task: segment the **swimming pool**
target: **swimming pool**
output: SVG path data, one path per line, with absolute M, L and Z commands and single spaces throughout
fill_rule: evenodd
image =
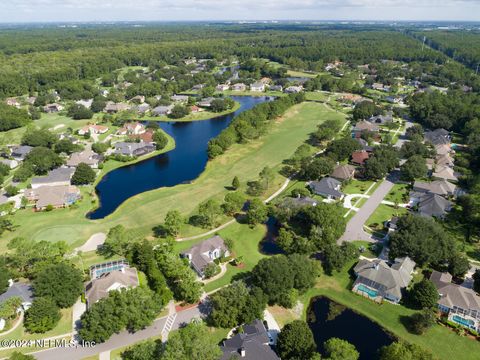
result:
M 361 284 L 356 288 L 360 291 L 366 293 L 369 297 L 374 298 L 378 296 L 378 292 L 374 290 L 368 288 L 362 284 Z
M 463 326 L 468 327 L 470 328 L 474 326 L 474 321 L 462 318 L 462 317 L 455 315 L 452 318 L 453 321 Z

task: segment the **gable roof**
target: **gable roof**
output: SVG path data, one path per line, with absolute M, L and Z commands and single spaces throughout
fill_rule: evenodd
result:
M 445 180 L 438 180 L 431 182 L 415 181 L 413 185 L 413 191 L 416 192 L 431 193 L 440 195 L 444 196 L 453 195 L 456 189 L 456 185 L 453 184 Z
M 351 165 L 337 165 L 333 171 L 330 176 L 337 179 L 341 180 L 345 180 L 349 179 L 353 177 L 355 172 L 355 167 Z
M 47 176 L 39 177 L 34 177 L 31 181 L 32 186 L 43 185 L 47 185 L 62 182 L 69 183 L 75 171 L 74 169 L 70 168 L 57 168 L 48 172 Z
M 435 170 L 432 175 L 433 177 L 442 179 L 447 180 L 457 181 L 458 179 L 453 169 L 447 166 L 438 166 Z
M 418 211 L 420 215 L 427 216 L 432 217 L 432 216 L 436 217 L 440 217 L 444 216 L 446 212 L 450 210 L 452 206 L 451 202 L 439 195 L 430 193 L 426 193 L 420 200 L 418 207 Z
M 435 151 L 437 155 L 442 155 L 449 154 L 452 150 L 450 146 L 451 145 L 445 144 L 439 144 L 435 145 Z
M 440 298 L 437 303 L 451 309 L 455 306 L 467 310 L 473 310 L 480 311 L 480 297 L 471 289 L 455 284 L 451 283 L 452 278 L 450 274 L 433 271 L 429 279 L 435 284 L 440 295 Z
M 269 340 L 268 334 L 266 329 L 261 320 L 256 319 L 250 324 L 244 326 L 244 332 L 237 334 L 231 338 L 224 341 L 221 347 L 223 354 L 220 360 L 230 360 L 236 356 L 246 360 L 280 360 L 280 359 L 268 344 Z M 244 351 L 244 357 L 240 356 L 242 351 Z
M 84 163 L 90 166 L 94 166 L 98 165 L 98 164 L 102 158 L 102 157 L 90 149 L 86 149 L 84 150 L 85 151 L 72 153 L 66 164 L 68 166 L 75 167 L 79 165 L 80 163 Z
M 4 293 L 0 294 L 0 304 L 1 304 L 10 298 L 15 297 L 20 297 L 23 302 L 32 302 L 33 298 L 33 289 L 31 285 L 24 283 L 16 282 L 5 291 Z
M 318 181 L 313 181 L 309 183 L 309 187 L 316 193 L 322 195 L 329 195 L 338 198 L 342 197 L 343 193 L 337 190 L 341 186 L 341 182 L 331 177 L 325 177 Z
M 103 274 L 98 278 L 87 283 L 85 292 L 85 296 L 89 304 L 94 304 L 99 300 L 108 296 L 109 289 L 113 286 L 117 284 L 122 287 L 133 288 L 139 285 L 138 275 L 135 268 L 124 267 L 123 270 L 116 270 Z
M 454 160 L 448 153 L 446 154 L 440 154 L 436 156 L 436 164 L 439 166 L 444 166 L 453 167 L 454 165 Z
M 447 130 L 443 129 L 437 129 L 433 131 L 429 131 L 425 132 L 424 136 L 424 140 L 433 144 L 434 145 L 446 145 L 450 144 L 449 133 Z
M 356 124 L 353 130 L 357 132 L 368 131 L 374 132 L 378 132 L 379 131 L 379 127 L 375 125 L 370 122 L 362 120 Z
M 370 159 L 369 158 L 369 154 L 367 151 L 363 150 L 359 151 L 357 151 L 353 152 L 351 156 L 352 158 L 352 162 L 358 164 L 364 164 L 366 160 Z
M 24 194 L 26 198 L 32 201 L 36 201 L 35 206 L 38 209 L 42 209 L 50 205 L 56 207 L 68 205 L 74 202 L 80 198 L 80 190 L 76 186 L 70 185 L 60 185 L 56 186 L 41 186 L 37 188 L 33 189 L 27 189 Z
M 412 278 L 411 272 L 412 272 L 415 266 L 415 262 L 408 257 L 397 258 L 392 266 L 389 266 L 387 262 L 379 259 L 371 261 L 366 259 L 360 260 L 354 268 L 354 272 L 358 277 L 356 282 L 360 282 L 389 294 L 393 294 L 399 300 L 402 296 L 401 290 L 407 287 Z
M 197 271 L 202 272 L 207 265 L 212 262 L 212 259 L 204 254 L 218 249 L 223 252 L 229 251 L 224 242 L 223 238 L 217 235 L 212 237 L 197 244 L 193 246 L 180 254 L 185 255 L 190 255 L 190 261 L 193 266 Z

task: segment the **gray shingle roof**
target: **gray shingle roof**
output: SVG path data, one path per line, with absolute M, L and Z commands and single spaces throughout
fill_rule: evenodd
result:
M 408 257 L 394 259 L 395 263 L 391 267 L 385 260 L 374 260 L 372 261 L 364 259 L 360 260 L 355 267 L 354 271 L 357 276 L 355 283 L 362 283 L 378 290 L 382 293 L 390 294 L 399 300 L 402 296 L 402 289 L 407 287 L 412 278 L 411 274 L 416 264 Z
M 431 193 L 440 195 L 445 196 L 454 195 L 457 186 L 445 180 L 437 180 L 432 182 L 415 181 L 412 188 L 413 192 L 422 193 Z
M 418 205 L 418 211 L 422 216 L 437 217 L 443 217 L 446 213 L 446 212 L 450 210 L 452 206 L 451 202 L 439 195 L 430 193 L 428 193 L 421 197 L 420 201 Z
M 317 194 L 325 196 L 331 196 L 336 198 L 340 198 L 344 195 L 338 190 L 341 185 L 340 181 L 337 180 L 331 177 L 325 177 L 318 181 L 313 181 L 309 183 L 310 188 Z
M 251 360 L 280 360 L 280 359 L 268 344 L 269 340 L 266 328 L 261 321 L 257 319 L 252 323 L 244 326 L 244 332 L 240 334 L 234 335 L 231 339 L 225 340 L 221 349 L 223 354 L 220 360 L 230 360 L 236 356 L 240 359 Z M 244 357 L 241 357 L 241 351 L 244 350 Z
M 192 265 L 197 271 L 197 272 L 202 273 L 204 268 L 214 260 L 204 255 L 204 254 L 218 249 L 223 252 L 227 252 L 228 250 L 223 240 L 224 239 L 217 235 L 192 246 L 190 249 L 189 249 L 181 253 L 183 256 L 189 255 L 191 256 L 190 260 Z
M 451 309 L 455 306 L 467 310 L 473 310 L 480 311 L 480 297 L 471 289 L 455 284 L 451 283 L 452 278 L 450 274 L 433 271 L 431 275 L 430 280 L 434 283 L 438 290 L 440 297 L 438 304 L 445 306 Z
M 89 305 L 96 303 L 99 300 L 108 296 L 109 290 L 111 287 L 117 284 L 125 288 L 133 288 L 138 286 L 139 282 L 137 272 L 135 268 L 130 268 L 126 267 L 123 271 L 117 270 L 102 274 L 100 277 L 87 283 L 85 292 L 85 296 Z
M 32 179 L 31 184 L 34 185 L 45 185 L 62 182 L 69 183 L 71 178 L 75 171 L 75 169 L 69 168 L 58 168 L 50 171 L 47 176 L 41 177 L 36 177 Z
M 337 179 L 342 180 L 346 180 L 352 178 L 355 172 L 355 167 L 351 165 L 337 165 L 334 170 L 330 176 Z
M 0 295 L 0 304 L 4 302 L 8 299 L 14 297 L 21 297 L 23 302 L 32 302 L 33 298 L 33 290 L 30 284 L 20 283 L 16 282 L 18 283 L 15 283 L 7 289 L 7 291 Z

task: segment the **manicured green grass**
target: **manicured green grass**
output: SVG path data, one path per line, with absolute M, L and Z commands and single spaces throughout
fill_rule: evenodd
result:
M 369 180 L 361 180 L 353 179 L 349 181 L 342 187 L 342 191 L 347 194 L 363 194 L 373 183 L 373 181 Z M 371 190 L 369 193 L 373 192 Z
M 407 213 L 407 209 L 400 207 L 396 209 L 392 206 L 383 204 L 380 204 L 369 218 L 365 225 L 376 231 L 384 231 L 383 223 L 388 220 L 389 220 L 394 216 L 400 216 Z
M 408 201 L 408 196 L 410 185 L 408 184 L 395 184 L 388 194 L 385 196 L 384 200 L 389 201 L 400 204 L 407 203 Z
M 331 95 L 323 92 L 307 92 L 305 93 L 307 101 L 315 101 L 326 102 Z
M 369 258 L 375 258 L 377 257 L 379 252 L 376 244 L 373 244 L 369 242 L 365 241 L 353 241 L 352 243 L 356 245 L 359 248 L 363 247 L 366 250 L 361 253 L 362 256 Z
M 287 75 L 290 77 L 299 77 L 314 78 L 318 76 L 319 75 L 318 73 L 314 73 L 301 71 L 291 70 L 287 70 Z
M 350 291 L 352 281 L 346 269 L 341 272 L 337 273 L 332 276 L 322 275 L 319 279 L 316 286 L 301 297 L 302 302 L 305 305 L 303 317 L 306 318 L 306 310 L 311 299 L 316 296 L 325 296 L 352 309 L 374 321 L 396 336 L 409 342 L 414 343 L 430 351 L 438 358 L 448 360 L 454 359 L 465 360 L 472 360 L 477 359 L 480 352 L 480 342 L 464 337 L 459 336 L 455 332 L 440 325 L 435 325 L 423 335 L 415 335 L 408 332 L 402 322 L 406 317 L 411 315 L 414 311 L 400 305 L 395 305 L 385 302 L 380 305 L 359 296 Z

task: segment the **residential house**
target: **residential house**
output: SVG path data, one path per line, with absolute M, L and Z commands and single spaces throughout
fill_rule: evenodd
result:
M 348 93 L 339 98 L 343 102 L 347 102 L 356 104 L 363 101 L 364 99 L 361 95 Z
M 442 179 L 452 181 L 458 181 L 458 179 L 457 175 L 451 167 L 445 166 L 437 166 L 434 170 L 432 177 L 438 179 Z
M 189 96 L 185 95 L 172 95 L 171 98 L 172 101 L 176 103 L 184 103 L 188 102 L 188 100 Z
M 53 104 L 48 104 L 43 107 L 44 112 L 47 113 L 55 113 L 60 111 L 64 109 L 65 108 L 61 105 L 57 103 L 51 103 Z
M 16 168 L 19 164 L 17 160 L 9 159 L 0 159 L 0 163 L 1 163 L 8 166 L 11 170 L 12 169 Z
M 151 143 L 155 142 L 153 140 L 154 131 L 151 129 L 147 129 L 146 131 L 140 134 L 137 134 L 129 135 L 129 139 L 137 139 L 146 143 Z
M 280 358 L 272 349 L 269 344 L 272 342 L 272 337 L 265 327 L 264 323 L 260 320 L 256 319 L 251 323 L 243 326 L 243 332 L 238 333 L 229 339 L 223 341 L 221 348 L 223 354 L 220 358 L 220 360 L 242 359 L 249 360 L 280 360 Z
M 196 84 L 198 85 L 194 85 L 192 88 L 192 90 L 197 91 L 202 89 L 207 85 L 203 84 Z
M 130 110 L 131 108 L 132 107 L 128 104 L 122 103 L 118 103 L 108 102 L 105 107 L 104 111 L 111 114 L 111 113 L 115 113 L 123 111 Z
M 360 165 L 364 165 L 367 159 L 368 161 L 369 157 L 369 153 L 367 151 L 363 150 L 358 150 L 360 151 L 354 151 L 351 155 L 351 159 L 352 163 Z
M 450 144 L 439 144 L 434 146 L 436 154 L 441 156 L 446 155 L 452 152 L 454 152 L 451 148 Z
M 341 182 L 331 177 L 325 177 L 318 181 L 311 181 L 308 185 L 315 194 L 322 196 L 330 200 L 338 200 L 343 198 L 344 194 L 340 191 L 341 187 Z
M 135 105 L 134 110 L 138 113 L 142 115 L 146 113 L 146 112 L 150 110 L 150 105 L 147 103 L 143 103 L 136 106 Z
M 435 146 L 438 145 L 449 145 L 451 140 L 450 134 L 448 130 L 442 129 L 437 129 L 433 131 L 429 131 L 425 132 L 424 137 L 425 142 L 428 142 Z
M 188 259 L 193 269 L 197 272 L 200 277 L 203 277 L 205 268 L 215 260 L 225 256 L 229 256 L 229 251 L 223 240 L 220 236 L 216 235 L 193 246 L 187 250 L 181 253 L 181 257 Z
M 26 157 L 33 149 L 33 147 L 26 145 L 20 145 L 22 146 L 17 146 L 13 148 L 12 147 L 11 154 L 12 158 L 18 161 L 23 161 Z
M 270 84 L 272 81 L 272 79 L 268 77 L 264 77 L 262 78 L 261 78 L 259 82 L 260 82 L 266 85 Z
M 15 98 L 7 98 L 5 101 L 6 104 L 10 106 L 14 106 L 18 108 L 20 108 L 21 104 L 19 100 Z
M 205 98 L 198 102 L 197 103 L 198 106 L 203 107 L 211 107 L 211 102 L 216 98 L 210 97 L 206 98 Z
M 191 105 L 193 106 L 190 106 L 190 109 L 191 113 L 197 113 L 203 111 L 203 109 L 195 105 Z
M 115 143 L 115 149 L 114 153 L 117 154 L 127 156 L 141 156 L 152 152 L 156 150 L 155 144 L 141 141 L 142 142 L 119 142 Z
M 372 89 L 380 91 L 389 91 L 389 87 L 388 87 L 381 83 L 373 83 L 371 86 Z
M 35 209 L 39 211 L 44 210 L 49 206 L 56 208 L 66 207 L 76 202 L 81 196 L 80 190 L 76 186 L 68 185 L 44 185 L 46 186 L 41 186 L 30 189 L 26 189 L 24 195 L 27 200 L 35 204 Z
M 138 135 L 143 133 L 147 130 L 146 129 L 144 125 L 138 122 L 128 122 L 130 123 L 125 123 L 122 128 L 120 128 L 117 132 L 118 135 Z
M 349 180 L 353 178 L 355 174 L 355 167 L 350 165 L 337 165 L 329 176 L 343 182 L 344 181 Z
M 378 259 L 372 261 L 365 259 L 360 260 L 354 268 L 356 279 L 353 285 L 352 291 L 363 296 L 367 297 L 372 300 L 379 302 L 384 299 L 394 303 L 399 303 L 402 298 L 403 292 L 412 280 L 412 273 L 416 263 L 408 257 L 404 257 L 395 259 L 394 263 L 390 265 L 386 261 Z
M 287 93 L 299 93 L 303 91 L 303 86 L 299 85 L 300 86 L 290 86 L 284 89 L 284 92 Z
M 229 90 L 230 86 L 227 84 L 218 84 L 216 87 L 216 91 L 224 91 Z
M 84 135 L 88 133 L 91 134 L 103 134 L 105 133 L 110 129 L 106 126 L 99 125 L 93 124 L 89 124 L 91 125 L 87 125 L 78 130 L 78 134 L 80 135 Z
M 439 195 L 431 193 L 428 193 L 420 197 L 418 204 L 417 211 L 421 216 L 430 217 L 443 218 L 447 212 L 451 210 L 453 203 Z
M 22 305 L 25 306 L 25 304 L 31 304 L 34 298 L 32 286 L 28 283 L 18 282 L 13 282 L 9 279 L 9 286 L 7 290 L 0 295 L 0 305 L 9 299 L 13 297 L 20 297 L 22 301 Z
M 362 120 L 357 123 L 354 127 L 352 131 L 352 137 L 357 138 L 361 137 L 362 133 L 366 132 L 373 133 L 378 133 L 380 128 L 376 125 L 370 122 Z
M 103 157 L 90 149 L 85 149 L 84 151 L 72 153 L 66 164 L 69 167 L 73 167 L 73 168 L 77 167 L 80 163 L 84 163 L 90 166 L 91 168 L 96 169 L 98 168 L 100 162 L 102 161 Z
M 155 107 L 152 111 L 152 114 L 155 116 L 168 115 L 171 113 L 174 106 L 173 105 L 170 105 L 166 106 L 159 106 Z
M 437 288 L 439 295 L 437 306 L 441 313 L 449 319 L 447 320 L 474 331 L 480 332 L 480 296 L 472 289 L 452 283 L 452 275 L 448 273 L 442 273 L 434 270 L 429 278 Z
M 442 167 L 444 166 L 452 168 L 454 167 L 454 159 L 449 155 L 451 154 L 445 154 L 441 155 L 437 155 L 435 159 L 435 161 L 436 165 Z
M 360 137 L 354 139 L 362 146 L 362 150 L 366 151 L 370 153 L 372 153 L 374 150 L 374 148 L 368 144 L 368 142 Z
M 437 180 L 431 182 L 415 181 L 413 185 L 412 190 L 410 193 L 410 197 L 420 197 L 426 194 L 430 193 L 435 194 L 446 197 L 455 196 L 457 191 L 457 186 L 445 180 Z
M 391 112 L 386 113 L 388 114 L 382 115 L 378 115 L 370 117 L 368 120 L 369 121 L 373 123 L 380 124 L 384 124 L 393 122 L 393 113 Z
M 64 167 L 60 167 L 62 168 L 57 168 L 52 170 L 48 172 L 47 176 L 37 177 L 32 178 L 31 184 L 32 190 L 40 187 L 51 186 L 65 186 L 70 185 L 70 181 L 75 171 L 75 169 Z
M 93 99 L 89 99 L 85 100 L 81 100 L 75 102 L 77 103 L 75 104 L 83 106 L 86 108 L 90 109 L 93 102 Z
M 250 85 L 250 89 L 251 91 L 260 92 L 264 92 L 265 90 L 265 84 L 261 82 L 255 82 Z
M 269 88 L 270 91 L 274 91 L 283 92 L 283 86 L 281 85 L 271 85 Z
M 236 83 L 238 84 L 233 84 L 231 88 L 234 91 L 245 91 L 247 90 L 247 86 L 243 83 Z
M 121 267 L 121 270 L 111 270 L 111 271 L 102 273 L 99 277 L 88 282 L 85 288 L 85 297 L 88 308 L 103 298 L 108 297 L 110 291 L 118 291 L 122 289 L 130 289 L 139 286 L 139 281 L 137 271 L 135 268 L 127 267 Z

